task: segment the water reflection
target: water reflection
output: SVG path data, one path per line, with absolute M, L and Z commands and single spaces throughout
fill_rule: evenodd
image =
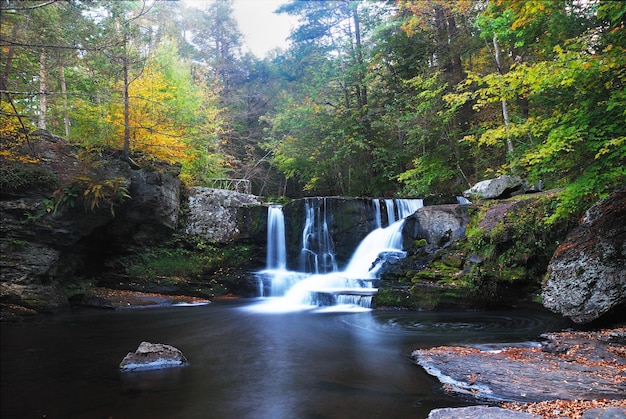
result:
M 562 321 L 544 313 L 519 311 L 492 313 L 448 313 L 444 314 L 370 311 L 357 313 L 315 312 L 262 313 L 246 310 L 250 302 L 217 302 L 206 306 L 161 308 L 112 312 L 88 312 L 57 317 L 33 323 L 2 324 L 2 390 L 1 416 L 9 418 L 230 418 L 341 418 L 383 417 L 388 418 L 426 417 L 431 408 L 459 405 L 457 401 L 438 393 L 436 382 L 406 357 L 413 349 L 442 344 L 499 342 L 531 339 L 548 330 L 557 330 L 565 326 Z M 120 374 L 117 370 L 120 360 L 143 340 L 158 343 L 168 343 L 182 350 L 190 363 L 186 368 Z

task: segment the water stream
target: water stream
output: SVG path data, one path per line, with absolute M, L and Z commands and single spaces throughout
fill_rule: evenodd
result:
M 265 314 L 247 310 L 255 300 L 219 300 L 205 306 L 133 309 L 114 311 L 83 311 L 22 323 L 0 323 L 1 346 L 1 372 L 0 417 L 9 419 L 32 418 L 86 419 L 101 418 L 166 419 L 180 418 L 294 419 L 426 418 L 431 409 L 465 404 L 442 394 L 436 381 L 411 362 L 408 356 L 415 349 L 447 344 L 514 342 L 535 339 L 542 333 L 564 327 L 563 321 L 548 313 L 522 310 L 485 313 L 428 313 L 376 311 L 353 313 L 329 313 L 305 311 Z M 169 370 L 119 373 L 118 364 L 127 352 L 134 351 L 142 341 L 171 344 L 183 351 L 189 361 L 189 366 Z

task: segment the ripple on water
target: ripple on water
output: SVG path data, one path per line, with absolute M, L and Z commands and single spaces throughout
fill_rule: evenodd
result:
M 498 340 L 503 341 L 520 341 L 520 339 L 537 339 L 541 333 L 553 330 L 559 330 L 572 325 L 564 319 L 542 311 L 517 310 L 502 312 L 448 312 L 444 313 L 420 312 L 374 312 L 369 319 L 347 317 L 343 321 L 355 327 L 366 328 L 380 333 L 410 335 L 425 337 L 439 337 L 448 340 L 483 342 Z

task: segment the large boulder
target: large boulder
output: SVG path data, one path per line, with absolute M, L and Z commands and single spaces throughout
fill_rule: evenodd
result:
M 469 221 L 469 216 L 466 205 L 447 205 L 427 206 L 419 209 L 412 215 L 406 218 L 402 231 L 403 237 L 405 244 L 404 248 L 409 248 L 414 240 L 424 239 L 430 244 L 441 246 L 452 240 L 463 238 L 465 235 L 465 229 Z
M 492 199 L 509 197 L 512 193 L 521 190 L 525 182 L 521 178 L 514 176 L 503 175 L 496 178 L 482 181 L 477 183 L 472 187 L 464 192 L 463 196 L 467 198 L 475 198 Z
M 547 280 L 542 289 L 542 296 L 544 306 L 573 320 L 578 323 L 587 323 L 597 319 L 626 303 L 626 188 L 622 188 L 588 210 L 580 225 L 569 233 L 565 240 L 555 252 L 549 266 Z
M 242 237 L 242 232 L 250 233 L 250 223 L 257 224 L 250 219 L 251 215 L 250 211 L 245 211 L 251 207 L 257 207 L 261 205 L 256 196 L 228 190 L 202 187 L 193 188 L 188 199 L 189 213 L 185 227 L 185 232 L 207 242 L 227 244 Z M 267 212 L 266 208 L 262 220 L 266 221 Z

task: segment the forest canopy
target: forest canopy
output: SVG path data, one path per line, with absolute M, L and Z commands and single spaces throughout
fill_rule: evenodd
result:
M 177 1 L 4 0 L 1 4 L 0 38 L 0 158 L 10 163 L 20 142 L 37 129 L 47 130 L 80 147 L 120 154 L 142 166 L 156 159 L 181 164 L 181 178 L 189 185 L 209 185 L 214 178 L 248 179 L 257 195 L 299 197 L 304 195 L 401 196 L 457 195 L 478 181 L 501 174 L 513 174 L 563 190 L 556 217 L 570 217 L 626 182 L 626 4 L 615 0 L 491 0 L 303 1 L 287 0 L 276 12 L 297 16 L 299 24 L 291 31 L 289 46 L 261 58 L 242 51 L 243 41 L 229 1 L 208 2 L 201 10 Z

